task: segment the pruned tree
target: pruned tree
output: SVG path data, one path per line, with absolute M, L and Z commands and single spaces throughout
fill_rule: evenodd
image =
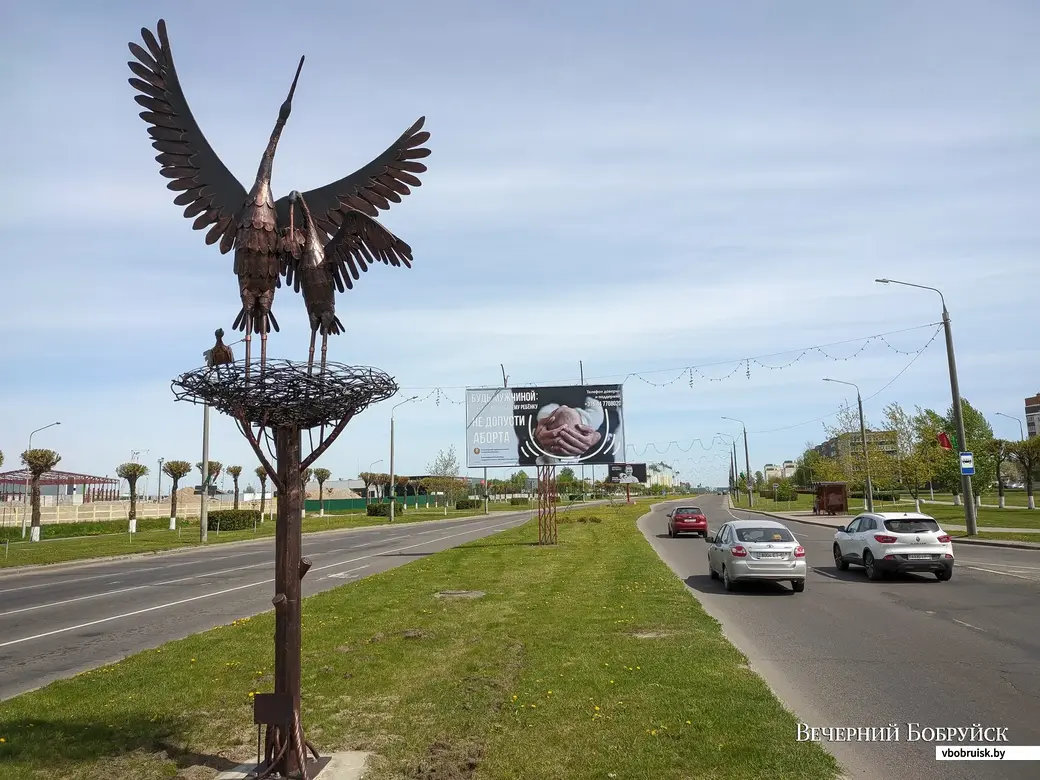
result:
M 444 502 L 445 514 L 447 514 L 447 506 L 458 490 L 458 479 L 460 468 L 454 445 L 447 450 L 440 450 L 436 458 L 427 465 L 428 479 L 432 484 L 435 490 L 444 494 Z
M 315 468 L 313 471 L 313 477 L 318 482 L 320 507 L 320 516 L 324 516 L 325 511 L 324 504 L 324 483 L 331 478 L 331 473 L 328 469 L 322 468 Z
M 884 408 L 886 426 L 894 433 L 895 437 L 897 467 L 901 483 L 911 494 L 915 501 L 919 500 L 921 486 L 927 481 L 933 478 L 939 465 L 940 449 L 929 441 L 922 438 L 922 432 L 930 423 L 919 408 L 913 416 L 902 408 L 900 404 L 893 402 Z
M 236 465 L 227 466 L 226 473 L 231 476 L 233 481 L 234 495 L 233 509 L 238 511 L 239 507 L 240 492 L 239 489 L 239 479 L 243 470 L 242 466 Z
M 190 462 L 181 460 L 168 460 L 163 463 L 162 471 L 171 479 L 172 483 L 170 515 L 170 530 L 176 530 L 177 506 L 178 498 L 177 494 L 179 481 L 190 473 L 192 468 Z
M 993 461 L 995 466 L 998 486 L 998 508 L 1004 509 L 1006 505 L 1005 493 L 1004 468 L 1011 457 L 1010 442 L 1003 439 L 995 438 L 990 440 L 984 448 L 986 453 Z
M 31 531 L 31 541 L 40 541 L 40 478 L 47 472 L 52 470 L 61 461 L 61 456 L 53 450 L 38 448 L 24 451 L 21 455 L 22 464 L 30 471 Z
M 263 519 L 266 507 L 266 488 L 268 476 L 265 466 L 257 466 L 254 472 L 260 483 L 261 502 L 260 505 L 261 523 Z
M 1011 457 L 1019 466 L 1023 473 L 1026 489 L 1028 505 L 1028 509 L 1035 509 L 1034 488 L 1034 482 L 1040 470 L 1040 437 L 1034 437 L 1021 441 L 1009 443 L 1008 447 Z
M 125 462 L 117 467 L 115 472 L 118 477 L 126 480 L 128 484 L 130 501 L 128 517 L 130 524 L 130 533 L 136 532 L 136 518 L 137 484 L 139 479 L 145 476 L 149 473 L 148 467 L 143 464 L 135 462 Z
M 209 475 L 207 479 L 203 472 L 203 465 L 200 461 L 195 464 L 197 470 L 199 470 L 203 483 L 203 489 L 206 490 L 209 486 L 213 485 L 223 469 L 223 465 L 220 461 L 209 460 Z
M 374 484 L 376 484 L 375 479 L 377 475 L 371 472 L 362 472 L 357 476 L 364 484 L 365 500 L 367 505 L 369 499 L 370 487 Z

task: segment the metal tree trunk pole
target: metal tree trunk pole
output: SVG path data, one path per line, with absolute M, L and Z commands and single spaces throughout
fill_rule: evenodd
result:
M 954 417 L 960 451 L 967 451 L 967 445 L 957 371 L 952 336 L 952 332 L 949 314 L 944 301 L 943 306 L 942 318 L 947 350 Z M 961 476 L 967 535 L 972 536 L 977 535 L 976 512 L 971 476 L 965 475 Z
M 874 508 L 872 482 L 870 472 L 870 467 L 862 400 L 857 387 L 857 396 L 863 453 L 864 454 L 866 475 L 865 480 L 866 506 L 866 511 L 872 513 Z
M 269 727 L 266 739 L 269 759 L 281 758 L 267 767 L 286 777 L 301 773 L 305 756 L 300 724 L 302 660 L 301 581 L 305 569 L 301 569 L 302 536 L 301 432 L 299 426 L 280 426 L 275 429 L 275 450 L 279 480 L 282 486 L 277 509 L 276 530 L 275 593 L 273 601 L 275 608 L 275 692 L 291 698 L 293 720 L 281 728 Z
M 556 488 L 556 465 L 537 466 L 538 482 L 538 519 L 539 545 L 555 545 L 557 541 Z
M 389 522 L 393 524 L 395 517 L 396 491 L 394 481 L 394 417 L 391 413 L 390 426 L 390 444 L 389 463 L 390 493 Z

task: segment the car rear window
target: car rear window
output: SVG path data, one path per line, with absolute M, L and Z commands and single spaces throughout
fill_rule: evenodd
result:
M 684 507 L 676 510 L 676 514 L 690 514 L 695 515 L 702 514 L 700 508 L 694 507 Z
M 752 543 L 757 542 L 793 542 L 794 539 L 791 533 L 785 528 L 762 527 L 760 528 L 741 528 L 735 529 L 738 540 L 742 542 Z
M 936 521 L 932 519 L 898 519 L 894 520 L 885 520 L 885 528 L 889 531 L 895 533 L 910 533 L 937 532 L 941 529 Z

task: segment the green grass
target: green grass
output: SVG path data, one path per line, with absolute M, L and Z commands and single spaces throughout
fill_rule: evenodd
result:
M 84 524 L 93 530 L 94 535 L 65 534 L 59 526 L 42 526 L 41 541 L 36 543 L 21 540 L 20 529 L 9 536 L 7 545 L 0 536 L 0 569 L 28 565 L 52 564 L 103 557 L 164 551 L 200 545 L 198 519 L 177 522 L 179 530 L 168 531 L 168 518 L 138 520 L 138 532 L 131 537 L 127 530 L 127 520 Z M 309 516 L 303 521 L 304 533 L 388 524 L 388 518 L 370 517 L 362 513 L 330 515 L 323 517 Z M 207 544 L 227 543 L 274 536 L 275 522 L 269 519 L 258 526 L 256 530 L 209 532 Z M 443 509 L 411 509 L 396 518 L 395 522 L 419 522 L 446 518 Z M 480 515 L 482 510 L 448 510 L 447 519 Z M 77 531 L 80 524 L 60 524 Z
M 413 779 L 626 778 L 741 780 L 826 780 L 836 776 L 836 764 L 818 743 L 796 742 L 797 724 L 645 541 L 634 522 L 648 505 L 603 507 L 561 516 L 557 548 L 539 548 L 532 523 L 312 597 L 304 602 L 303 719 L 308 738 L 325 750 L 368 749 L 381 756 L 367 780 Z M 90 780 L 113 777 L 167 778 L 201 764 L 222 768 L 256 754 L 249 694 L 271 690 L 273 617 L 270 612 L 173 643 L 5 702 L 0 712 L 0 779 L 71 778 Z M 478 600 L 439 600 L 434 594 L 446 589 L 476 589 L 487 594 Z
M 998 541 L 1004 541 L 1027 542 L 1035 544 L 1040 544 L 1040 534 L 1032 533 L 1009 533 L 987 532 L 980 532 L 971 538 Z M 951 537 L 966 537 L 966 531 L 954 531 L 949 532 Z
M 793 511 L 812 511 L 814 496 L 806 494 L 797 494 L 794 501 L 775 501 L 771 498 L 763 498 L 755 493 L 753 508 L 768 511 L 784 512 Z M 746 492 L 739 495 L 734 503 L 737 506 L 747 508 L 748 504 L 748 498 Z

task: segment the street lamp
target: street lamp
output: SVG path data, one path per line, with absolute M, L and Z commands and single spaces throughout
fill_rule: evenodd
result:
M 26 534 L 27 518 L 29 510 L 30 474 L 27 468 L 25 488 L 23 499 L 23 510 L 21 534 L 23 539 Z M 61 425 L 61 421 L 57 421 L 30 432 L 28 440 L 27 452 L 32 450 L 32 439 L 34 434 L 55 426 Z
M 995 414 L 1006 418 L 1014 420 L 1018 423 L 1020 430 L 1020 440 L 1024 441 L 1025 440 L 1023 423 L 1021 419 L 1015 416 L 1008 415 L 1000 412 L 996 412 Z
M 723 438 L 725 444 L 725 438 L 729 438 L 732 447 L 731 458 L 731 492 L 736 498 L 736 488 L 738 476 L 738 472 L 736 448 L 736 438 L 728 434 L 717 432 L 715 435 Z
M 371 472 L 375 465 L 379 464 L 383 462 L 384 462 L 382 458 L 377 460 L 373 461 L 370 465 L 369 471 Z M 367 500 L 367 495 L 366 493 L 366 502 Z
M 394 411 L 400 406 L 417 399 L 419 396 L 412 396 L 394 405 L 391 410 L 390 423 L 390 454 L 389 459 L 390 471 L 389 475 L 390 479 L 390 523 L 394 522 L 395 515 L 396 493 L 394 481 Z M 404 499 L 407 500 L 407 492 Z
M 823 381 L 842 384 L 854 387 L 857 392 L 857 397 L 863 454 L 865 459 L 866 477 L 865 483 L 866 511 L 873 513 L 874 509 L 872 484 L 870 472 L 870 467 L 862 401 L 860 390 L 857 384 L 846 381 L 828 378 L 824 378 Z
M 158 461 L 157 482 L 157 495 L 156 504 L 160 503 L 161 499 L 161 484 L 162 470 L 164 462 L 164 458 L 159 457 Z
M 942 303 L 942 320 L 945 336 L 948 360 L 953 410 L 959 448 L 964 452 L 968 445 L 965 434 L 963 416 L 952 336 L 950 318 L 943 294 L 937 288 L 889 279 L 876 279 L 875 281 L 882 284 L 895 284 L 933 291 L 939 295 Z M 961 479 L 964 498 L 964 506 L 967 535 L 972 536 L 977 534 L 976 512 L 971 477 L 962 473 Z
M 744 422 L 735 418 L 723 416 L 721 419 L 737 422 L 741 424 L 743 431 L 744 446 L 745 450 L 746 470 L 746 482 L 749 504 L 749 510 L 753 505 L 753 493 L 752 476 L 750 466 L 749 452 L 746 426 Z

